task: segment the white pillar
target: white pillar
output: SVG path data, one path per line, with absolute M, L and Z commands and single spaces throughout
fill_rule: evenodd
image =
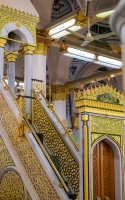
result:
M 0 38 L 0 83 L 2 80 L 3 76 L 4 62 L 4 46 L 6 42 L 6 41 L 7 40 Z
M 116 34 L 120 36 L 121 40 L 122 57 L 123 66 L 122 69 L 123 85 L 124 101 L 125 103 L 125 0 L 121 0 L 117 5 L 117 8 L 116 6 L 115 11 L 111 17 L 110 22 L 113 30 Z M 116 192 L 116 199 L 124 200 L 125 198 L 125 152 L 124 145 L 125 145 L 123 142 L 122 148 L 122 152 L 124 151 L 124 153 L 122 153 L 122 190 L 121 189 L 120 194 L 119 196 Z M 121 196 L 121 191 L 122 191 L 122 195 Z M 124 139 L 124 136 L 123 137 Z
M 30 96 L 31 97 L 32 82 L 31 78 L 32 80 L 33 72 L 33 52 L 35 48 L 32 46 L 28 46 L 24 47 L 25 54 L 24 65 L 25 69 L 24 70 L 24 95 L 26 96 L 25 105 L 25 114 L 29 114 L 31 117 L 31 100 Z
M 52 88 L 52 101 L 54 105 L 54 108 L 57 114 L 61 121 L 64 121 L 65 124 L 67 120 L 66 119 L 66 98 L 65 87 L 64 89 L 63 85 L 53 85 Z
M 14 93 L 15 83 L 15 62 L 9 62 L 8 65 L 8 85 L 12 93 Z
M 8 85 L 12 93 L 14 93 L 15 83 L 15 62 L 17 58 L 17 53 L 13 52 L 7 52 L 6 55 L 8 62 Z
M 54 107 L 57 114 L 61 121 L 67 120 L 66 119 L 66 101 L 58 100 L 57 101 L 53 101 Z
M 37 48 L 35 52 L 34 51 L 33 60 L 33 79 L 40 81 L 43 81 L 44 90 L 44 94 L 46 97 L 46 61 L 47 51 L 47 47 L 44 43 L 40 42 L 37 43 Z

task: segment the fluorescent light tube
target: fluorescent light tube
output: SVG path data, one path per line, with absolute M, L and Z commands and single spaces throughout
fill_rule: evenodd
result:
M 120 67 L 124 66 L 122 65 L 124 64 L 120 61 L 106 57 L 102 56 L 98 56 L 98 60 L 102 62 L 106 63 Z
M 107 11 L 97 14 L 96 16 L 99 18 L 103 18 L 108 16 L 112 14 L 115 10 L 109 10 L 111 11 Z
M 80 50 L 69 47 L 67 49 L 68 53 L 70 53 L 81 57 L 88 58 L 94 60 L 96 58 L 95 54 L 90 53 L 85 51 Z
M 75 19 L 72 19 L 59 25 L 53 28 L 49 31 L 49 35 L 51 36 L 58 33 L 59 32 L 60 32 L 74 25 L 76 21 Z
M 64 53 L 63 55 L 74 58 L 85 61 L 89 62 L 93 62 L 93 60 L 88 58 L 82 57 L 74 54 L 68 53 Z
M 111 64 L 99 61 L 94 61 L 95 64 L 97 64 L 105 66 L 112 68 L 115 68 L 118 69 L 122 67 Z
M 57 33 L 51 36 L 51 38 L 56 39 L 60 38 L 69 34 L 70 34 L 68 31 L 64 30 L 62 31 Z M 67 29 L 74 31 L 76 31 L 82 28 L 79 26 L 73 25 L 75 26 L 73 26 Z

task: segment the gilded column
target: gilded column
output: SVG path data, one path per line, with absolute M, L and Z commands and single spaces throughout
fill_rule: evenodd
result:
M 83 170 L 84 178 L 84 187 L 83 185 L 84 189 L 84 200 L 88 200 L 89 198 L 88 192 L 89 188 L 89 184 L 88 179 L 89 178 L 88 175 L 89 170 L 88 167 L 88 129 L 87 127 L 88 115 L 82 115 L 83 125 L 83 135 L 84 141 L 83 145 L 84 151 L 83 153 L 84 157 L 84 162 L 83 160 L 84 166 L 84 172 Z
M 6 57 L 8 61 L 8 85 L 12 93 L 14 93 L 15 83 L 15 62 L 17 58 L 17 53 L 13 52 L 7 52 L 6 55 Z
M 24 47 L 25 60 L 24 58 L 24 68 L 25 66 L 24 73 L 24 95 L 26 96 L 25 107 L 25 111 L 27 115 L 31 116 L 31 97 L 30 99 L 31 95 L 32 84 L 33 70 L 33 53 L 35 49 L 35 47 L 28 44 Z
M 4 46 L 6 42 L 6 40 L 2 38 L 0 38 L 0 81 L 2 81 L 3 76 L 4 62 Z
M 66 93 L 65 89 L 63 85 L 53 85 L 52 88 L 52 101 L 54 105 L 55 110 L 60 119 L 65 123 L 67 123 L 66 118 Z

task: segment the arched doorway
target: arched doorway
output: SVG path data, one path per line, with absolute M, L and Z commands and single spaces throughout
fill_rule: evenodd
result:
M 93 200 L 97 198 L 95 197 L 101 197 L 99 198 L 104 199 L 104 197 L 109 197 L 109 200 L 115 200 L 115 182 L 114 161 L 114 155 L 112 150 L 110 146 L 104 141 L 101 141 L 95 145 L 93 152 Z

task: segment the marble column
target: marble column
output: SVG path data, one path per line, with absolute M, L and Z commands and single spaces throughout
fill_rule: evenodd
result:
M 31 94 L 32 84 L 32 80 L 31 80 L 33 77 L 33 53 L 35 49 L 35 47 L 33 46 L 28 45 L 24 47 L 25 56 L 24 61 L 24 68 L 25 66 L 24 73 L 24 87 L 25 103 L 25 114 L 27 114 L 29 119 L 31 118 Z
M 123 65 L 122 70 L 122 79 L 123 87 L 124 101 L 125 103 L 125 0 L 121 0 L 117 5 L 114 12 L 110 18 L 110 21 L 111 27 L 115 34 L 119 36 L 121 40 L 121 44 L 122 58 Z M 125 145 L 123 141 L 122 150 L 122 181 L 122 197 L 119 196 L 119 193 L 121 193 L 121 191 L 116 192 L 116 199 L 120 199 L 121 200 L 125 199 Z M 124 141 L 124 139 L 125 135 L 123 133 L 122 137 Z
M 0 82 L 1 82 L 3 77 L 4 63 L 4 46 L 6 42 L 6 40 L 2 38 L 0 38 Z
M 45 97 L 46 95 L 46 63 L 47 51 L 47 47 L 45 43 L 41 42 L 37 42 L 37 45 L 35 53 L 34 51 L 33 60 L 33 79 L 37 81 L 35 81 L 36 85 L 38 81 L 38 84 L 43 82 L 43 86 L 42 86 L 44 93 Z
M 64 86 L 60 85 L 55 85 L 53 86 L 52 87 L 52 101 L 54 105 L 55 110 L 58 116 L 62 122 L 66 125 L 67 122 L 66 117 L 66 94 Z
M 8 61 L 8 85 L 12 93 L 14 94 L 15 82 L 15 62 L 17 58 L 17 53 L 11 52 L 7 52 L 6 56 Z

